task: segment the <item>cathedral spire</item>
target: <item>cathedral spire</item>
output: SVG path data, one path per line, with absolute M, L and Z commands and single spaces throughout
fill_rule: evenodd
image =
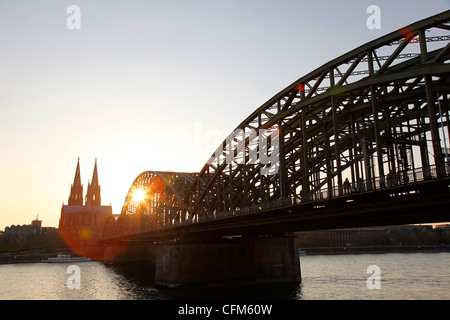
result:
M 76 186 L 81 186 L 81 182 L 80 167 L 80 162 L 79 164 L 80 158 L 78 157 L 77 165 L 76 169 L 75 178 L 74 176 L 74 181 L 73 185 Z
M 92 178 L 90 183 L 88 183 L 88 188 L 86 196 L 86 205 L 100 206 L 101 204 L 100 186 L 98 181 L 97 160 L 96 158 L 95 160 L 95 164 Z
M 71 190 L 68 202 L 68 205 L 83 205 L 83 187 L 81 183 L 80 166 L 79 162 L 80 158 L 78 158 L 78 160 L 75 175 L 73 184 L 71 186 Z
M 94 187 L 99 185 L 98 181 L 97 164 L 97 157 L 95 160 L 95 164 L 93 173 L 91 185 L 95 186 Z

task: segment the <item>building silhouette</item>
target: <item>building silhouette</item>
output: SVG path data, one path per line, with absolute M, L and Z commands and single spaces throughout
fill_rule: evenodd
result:
M 85 202 L 83 198 L 83 186 L 81 182 L 80 165 L 78 158 L 73 184 L 71 186 L 68 204 L 62 206 L 59 224 L 59 230 L 66 243 L 78 254 L 96 258 L 95 248 L 98 240 L 102 239 L 103 229 L 105 222 L 109 219 L 114 219 L 112 213 L 112 206 L 101 206 L 101 189 L 98 177 L 97 160 L 96 158 L 92 178 L 88 183 Z
M 351 247 L 358 246 L 362 247 L 381 246 L 410 246 L 431 245 L 448 244 L 450 240 L 450 224 L 445 224 L 434 227 L 431 225 L 399 225 L 372 227 L 319 230 L 299 232 L 295 233 L 302 248 L 321 248 Z
M 31 224 L 23 225 L 13 225 L 5 227 L 3 234 L 4 237 L 13 238 L 18 243 L 24 242 L 29 236 L 34 235 L 38 235 L 56 231 L 55 227 L 42 227 L 42 220 L 38 220 L 37 216 L 36 219 L 32 221 L 31 220 Z

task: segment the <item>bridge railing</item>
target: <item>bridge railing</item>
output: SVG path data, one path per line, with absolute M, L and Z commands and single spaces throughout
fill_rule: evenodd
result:
M 309 195 L 307 194 L 302 197 L 301 202 L 310 201 L 319 201 L 357 193 L 372 191 L 420 182 L 431 179 L 436 179 L 438 176 L 435 164 L 424 168 L 417 168 L 392 172 L 382 176 L 378 176 L 371 179 L 364 180 L 360 179 L 355 182 L 349 183 L 349 185 L 335 186 L 331 189 L 331 196 L 328 188 L 325 188 L 314 191 Z M 446 175 L 450 175 L 450 163 L 445 163 Z
M 416 183 L 431 179 L 435 179 L 438 177 L 435 164 L 425 168 L 417 168 L 389 173 L 385 175 L 366 180 L 361 179 L 356 182 L 350 184 L 348 188 L 344 186 L 334 186 L 331 190 L 331 194 L 327 188 L 322 188 L 309 194 L 305 193 L 301 194 L 300 197 L 292 195 L 284 198 L 254 204 L 232 210 L 216 213 L 212 215 L 199 217 L 195 222 L 199 222 L 239 215 L 259 212 L 265 210 L 288 207 L 294 205 L 309 202 L 316 202 L 339 197 L 365 192 L 375 191 L 380 189 L 393 188 L 398 186 Z M 447 162 L 446 167 L 446 175 L 450 175 L 450 166 Z
M 298 204 L 305 203 L 317 202 L 333 198 L 337 198 L 365 192 L 368 192 L 421 182 L 426 180 L 435 179 L 438 177 L 435 164 L 424 168 L 417 168 L 388 173 L 387 175 L 375 177 L 371 179 L 365 180 L 361 179 L 354 183 L 351 183 L 349 189 L 342 186 L 334 186 L 331 190 L 331 194 L 327 188 L 322 188 L 309 194 L 305 193 L 301 194 L 300 197 L 292 195 L 279 199 L 259 203 L 255 203 L 249 206 L 240 207 L 233 210 L 218 212 L 213 214 L 201 216 L 197 216 L 182 222 L 181 225 L 203 222 L 240 215 L 250 214 L 272 209 L 285 208 Z M 450 165 L 446 162 L 446 176 L 450 175 Z

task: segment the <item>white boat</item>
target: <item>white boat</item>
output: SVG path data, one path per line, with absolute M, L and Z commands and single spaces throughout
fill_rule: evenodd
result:
M 41 262 L 50 263 L 63 263 L 80 262 L 84 262 L 91 261 L 91 258 L 83 257 L 73 257 L 69 255 L 62 254 L 58 254 L 57 257 L 49 257 L 51 258 L 41 260 Z

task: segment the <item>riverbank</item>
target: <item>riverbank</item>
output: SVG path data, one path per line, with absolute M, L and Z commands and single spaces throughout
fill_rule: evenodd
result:
M 44 249 L 33 251 L 28 251 L 4 252 L 0 252 L 0 264 L 30 263 L 34 263 L 41 262 L 41 260 L 47 259 L 50 257 L 55 257 L 61 253 L 73 254 L 73 252 L 64 248 L 59 248 L 55 250 Z
M 41 262 L 41 260 L 46 259 L 50 257 L 54 257 L 56 255 L 54 254 L 27 254 L 25 255 L 0 255 L 0 264 L 5 264 L 26 263 L 34 263 Z
M 316 247 L 306 248 L 302 247 L 301 250 L 305 251 L 306 255 L 327 255 L 350 254 L 371 254 L 380 253 L 378 254 L 387 253 L 411 253 L 444 252 L 450 252 L 450 245 L 422 245 L 420 246 L 359 246 L 337 247 Z M 42 254 L 43 253 L 29 254 L 0 254 L 0 264 L 33 263 L 41 262 L 41 260 L 56 256 L 56 253 Z
M 321 255 L 344 254 L 359 254 L 392 253 L 415 253 L 438 252 L 450 252 L 450 245 L 421 245 L 419 246 L 359 246 L 337 247 L 317 247 L 305 248 L 301 247 L 301 250 L 305 251 L 307 255 Z

